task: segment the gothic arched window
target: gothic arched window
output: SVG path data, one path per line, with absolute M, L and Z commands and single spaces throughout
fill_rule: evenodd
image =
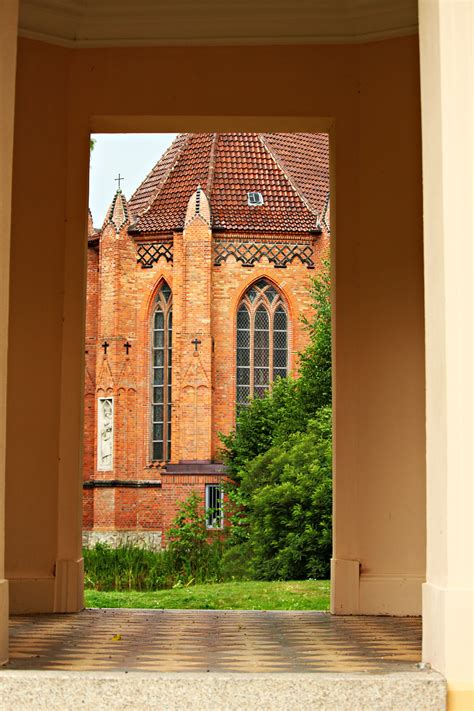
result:
M 170 287 L 164 282 L 157 295 L 152 317 L 152 406 L 151 410 L 152 438 L 152 460 L 158 460 L 169 461 L 171 454 L 171 417 L 172 373 L 172 296 Z
M 286 377 L 288 370 L 288 349 L 289 345 L 288 328 L 288 310 L 281 294 L 271 282 L 263 277 L 249 287 L 242 298 L 237 311 L 237 353 L 236 374 L 237 378 L 236 397 L 237 407 L 245 405 L 250 397 L 262 397 L 276 377 Z

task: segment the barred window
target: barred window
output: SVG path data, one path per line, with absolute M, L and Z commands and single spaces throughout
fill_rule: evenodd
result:
M 205 502 L 206 526 L 208 529 L 223 528 L 223 492 L 221 484 L 206 484 L 205 489 Z
M 262 278 L 248 288 L 243 297 L 237 310 L 236 379 L 236 397 L 237 407 L 245 406 L 250 398 L 263 396 L 275 378 L 287 376 L 288 370 L 288 350 L 289 346 L 288 329 L 288 314 L 286 305 L 281 294 L 271 282 Z
M 169 461 L 171 456 L 171 415 L 172 393 L 172 296 L 170 287 L 164 282 L 158 293 L 156 300 L 152 318 L 152 405 L 151 409 L 152 443 L 152 460 Z

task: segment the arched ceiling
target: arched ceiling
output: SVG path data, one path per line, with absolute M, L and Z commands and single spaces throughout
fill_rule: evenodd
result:
M 91 47 L 198 44 L 203 45 L 230 44 L 356 43 L 417 33 L 417 0 L 20 0 L 19 35 L 72 47 Z

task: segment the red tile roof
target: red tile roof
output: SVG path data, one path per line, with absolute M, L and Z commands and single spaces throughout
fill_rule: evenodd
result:
M 329 195 L 329 139 L 328 134 L 301 133 L 275 133 L 262 135 L 265 144 L 313 209 L 323 216 L 327 207 Z
M 325 134 L 202 133 L 198 134 L 180 134 L 131 198 L 129 205 L 134 220 L 133 231 L 144 234 L 167 232 L 182 228 L 188 199 L 200 184 L 210 201 L 213 230 L 225 231 L 274 232 L 299 233 L 315 230 L 322 219 L 329 192 L 329 170 L 328 139 Z M 256 191 L 263 195 L 263 206 L 249 206 L 247 193 Z

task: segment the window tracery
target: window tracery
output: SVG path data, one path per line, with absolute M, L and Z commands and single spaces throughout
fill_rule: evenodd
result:
M 171 456 L 171 418 L 172 396 L 172 295 L 170 287 L 164 282 L 157 295 L 152 317 L 152 394 L 151 398 L 152 460 L 157 461 L 169 461 Z
M 236 399 L 237 407 L 245 406 L 250 398 L 263 396 L 277 377 L 285 377 L 288 373 L 288 354 L 289 342 L 287 306 L 280 292 L 269 280 L 262 278 L 249 287 L 242 298 L 237 311 L 236 376 Z

